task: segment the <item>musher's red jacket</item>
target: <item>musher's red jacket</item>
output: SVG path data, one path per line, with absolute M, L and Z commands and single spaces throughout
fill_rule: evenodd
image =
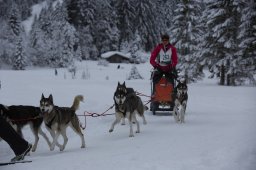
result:
M 166 45 L 166 47 L 164 50 L 164 46 L 161 42 L 161 44 L 158 44 L 152 52 L 151 55 L 150 59 L 150 63 L 154 68 L 158 68 L 165 72 L 168 72 L 177 65 L 178 61 L 177 52 L 176 53 L 176 48 L 172 45 L 170 43 Z M 170 49 L 172 54 L 171 55 L 171 63 L 167 65 L 162 65 L 159 63 L 159 59 L 156 57 L 158 57 L 161 50 L 164 51 L 168 51 Z

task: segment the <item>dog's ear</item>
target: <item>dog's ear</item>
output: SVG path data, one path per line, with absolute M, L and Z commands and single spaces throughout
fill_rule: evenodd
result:
M 43 94 L 42 92 L 41 99 L 44 99 L 45 98 Z
M 52 101 L 53 101 L 53 97 L 51 93 L 49 96 L 49 100 Z
M 124 80 L 123 85 L 125 87 L 126 87 L 125 82 Z
M 187 84 L 187 79 L 185 77 L 182 81 L 183 84 Z

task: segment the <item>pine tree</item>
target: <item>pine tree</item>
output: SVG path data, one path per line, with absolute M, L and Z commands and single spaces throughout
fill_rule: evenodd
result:
M 177 49 L 179 56 L 179 61 L 178 68 L 182 71 L 181 75 L 185 76 L 188 82 L 195 81 L 203 76 L 202 67 L 201 63 L 202 59 L 201 57 L 197 55 L 199 42 L 202 31 L 198 26 L 200 22 L 201 10 L 200 5 L 197 1 L 193 0 L 188 1 L 186 0 L 182 0 L 177 5 L 177 9 L 175 10 L 175 14 L 173 24 L 171 30 L 172 40 L 175 45 Z
M 14 50 L 17 43 L 17 38 L 13 33 L 13 32 L 10 28 L 10 27 L 9 23 L 5 20 L 0 21 L 0 26 L 1 24 L 0 30 L 1 34 L 0 35 L 0 62 L 8 65 L 12 65 L 12 59 L 15 53 L 15 50 Z
M 110 6 L 109 2 L 105 1 L 101 1 L 101 6 L 99 6 L 97 10 L 96 16 L 91 27 L 92 27 L 92 35 L 99 54 L 101 54 L 107 51 L 117 50 L 118 49 L 117 44 L 118 44 L 119 32 L 116 25 L 115 20 L 116 15 L 111 12 L 112 7 Z M 101 55 L 97 56 L 98 57 Z
M 154 17 L 158 15 L 154 9 L 156 8 L 156 2 L 155 4 L 153 0 L 141 0 L 135 2 L 136 6 L 136 21 L 135 19 L 136 28 L 138 31 L 139 36 L 141 37 L 143 49 L 146 51 L 151 51 L 153 47 L 157 44 L 160 32 L 158 28 L 158 24 Z
M 22 41 L 20 38 L 17 43 L 15 56 L 14 57 L 13 69 L 16 70 L 25 70 L 25 59 L 23 51 L 22 42 Z
M 212 77 L 215 76 L 219 77 L 220 76 L 224 76 L 224 78 L 220 78 L 220 84 L 223 85 L 225 84 L 230 85 L 235 85 L 236 67 L 237 59 L 236 53 L 238 49 L 238 41 L 237 39 L 240 17 L 238 2 L 237 0 L 231 0 L 219 1 L 209 0 L 206 4 L 206 9 L 204 15 L 207 19 L 207 28 L 208 33 L 205 37 L 206 46 L 207 50 L 204 50 L 203 53 L 204 56 L 208 56 L 208 61 L 210 69 L 212 73 Z M 224 74 L 220 74 L 220 68 L 224 67 Z
M 239 6 L 242 8 L 241 13 L 241 23 L 239 27 L 239 32 L 238 36 L 239 42 L 239 51 L 235 54 L 238 56 L 237 61 L 237 65 L 235 70 L 236 72 L 235 83 L 238 84 L 244 84 L 248 79 L 250 84 L 256 84 L 256 81 L 253 75 L 256 73 L 256 13 L 255 8 L 256 10 L 256 5 L 255 1 L 251 0 L 251 1 L 244 0 L 239 2 Z
M 20 20 L 19 11 L 15 8 L 15 4 L 12 10 L 11 15 L 9 19 L 9 23 L 12 30 L 14 34 L 14 35 L 19 36 L 20 34 Z
M 135 5 L 135 1 L 133 0 L 115 0 L 114 2 L 117 13 L 117 28 L 119 29 L 120 33 L 120 35 L 118 44 L 118 48 L 119 52 L 121 50 L 121 46 L 123 42 L 130 42 L 130 41 L 133 37 L 133 35 L 135 31 L 135 27 L 134 22 L 136 18 L 135 12 L 136 14 Z
M 179 1 L 180 0 L 168 0 L 165 2 L 161 0 L 159 0 L 162 5 L 160 9 L 159 7 L 159 12 L 160 10 L 162 15 L 160 15 L 162 18 L 164 24 L 161 25 L 164 25 L 160 27 L 166 27 L 166 29 L 167 29 L 172 27 L 174 23 L 173 24 L 174 11 L 177 7 L 177 5 Z M 164 32 L 166 32 L 165 30 Z M 161 22 L 161 19 L 160 20 Z

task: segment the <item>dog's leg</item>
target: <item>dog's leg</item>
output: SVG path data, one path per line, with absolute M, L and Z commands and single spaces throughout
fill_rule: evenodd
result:
M 124 117 L 120 120 L 122 120 L 121 123 L 121 125 L 125 125 L 125 118 Z
M 56 136 L 55 131 L 47 127 L 47 129 L 50 133 L 53 139 L 52 143 L 50 145 L 50 151 L 54 150 L 54 146 L 52 149 L 53 144 L 55 145 L 56 144 L 60 149 L 61 146 L 58 142 L 57 140 L 57 142 L 55 140 Z M 56 143 L 54 144 L 55 141 Z
M 60 151 L 63 151 L 64 150 L 66 145 L 68 141 L 68 139 L 66 133 L 66 127 L 62 127 L 64 128 L 61 128 L 61 132 L 60 132 L 62 136 L 64 141 L 62 146 L 60 147 Z
M 55 131 L 49 128 L 47 128 L 47 129 L 50 133 L 54 141 L 55 135 L 56 137 Z M 61 145 L 58 143 L 58 140 L 56 144 L 60 149 Z M 50 148 L 51 148 L 53 141 L 50 145 Z M 50 149 L 50 150 L 51 150 L 52 149 Z
M 130 131 L 129 137 L 134 137 L 133 128 L 132 116 L 130 112 L 128 112 L 126 113 L 129 121 Z
M 114 122 L 113 122 L 109 131 L 109 132 L 113 132 L 114 128 L 114 126 L 120 122 L 121 121 L 121 117 L 118 112 L 117 114 L 116 112 L 116 118 Z
M 184 110 L 184 114 L 185 114 L 187 103 L 187 101 L 184 101 L 183 104 Z
M 176 124 L 179 120 L 178 119 L 178 110 L 176 106 L 175 105 L 173 114 Z
M 81 129 L 79 125 L 79 121 L 77 116 L 76 118 L 72 119 L 71 122 L 71 127 L 74 131 L 75 132 L 79 135 L 81 139 L 81 144 L 82 142 L 81 147 L 81 148 L 85 148 L 86 147 L 85 142 L 84 136 Z
M 147 122 L 143 113 L 142 116 L 141 116 L 143 120 L 143 123 L 144 125 L 148 123 Z
M 136 133 L 140 133 L 140 127 L 139 123 L 136 118 L 136 114 L 134 113 L 133 115 L 133 119 L 135 122 L 137 126 L 137 128 Z
M 46 134 L 42 131 L 41 127 L 39 127 L 38 133 L 42 136 L 43 136 L 47 143 L 50 149 L 51 143 L 49 139 Z
M 186 102 L 185 100 L 182 104 L 181 110 L 180 113 L 180 123 L 185 123 L 185 114 L 186 106 Z
M 174 111 L 174 115 L 173 115 L 176 123 L 178 123 L 180 121 L 179 118 L 179 112 L 178 108 L 180 104 L 179 103 L 176 99 L 175 102 Z
M 184 118 L 184 111 L 183 107 L 180 111 L 180 123 L 185 123 Z
M 38 128 L 32 126 L 34 125 L 30 124 L 30 127 L 35 137 L 35 140 L 32 148 L 32 152 L 36 152 L 34 151 L 36 150 L 39 139 L 38 132 L 39 134 L 38 130 L 39 132 Z
M 55 146 L 58 142 L 59 141 L 57 141 L 60 134 L 61 133 L 57 131 L 55 135 L 52 143 L 50 149 L 52 152 L 54 150 Z M 61 147 L 63 147 L 61 144 L 59 148 L 61 149 Z

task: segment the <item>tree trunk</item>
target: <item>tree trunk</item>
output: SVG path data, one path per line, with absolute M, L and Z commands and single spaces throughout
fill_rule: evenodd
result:
M 223 65 L 221 65 L 220 72 L 220 85 L 224 85 L 225 83 L 225 66 Z
M 231 84 L 231 78 L 230 74 L 227 74 L 227 86 L 230 86 Z

